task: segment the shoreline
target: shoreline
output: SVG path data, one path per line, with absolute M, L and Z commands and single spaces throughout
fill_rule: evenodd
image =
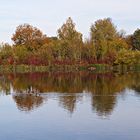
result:
M 98 73 L 103 72 L 119 72 L 136 71 L 140 71 L 140 64 L 134 65 L 116 65 L 114 66 L 106 64 L 91 64 L 83 66 L 77 65 L 59 65 L 43 66 L 26 65 L 0 65 L 0 73 L 19 73 L 42 72 L 72 72 L 85 71 Z

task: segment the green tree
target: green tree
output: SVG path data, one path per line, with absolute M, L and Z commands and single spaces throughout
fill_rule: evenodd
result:
M 2 46 L 0 48 L 0 60 L 1 64 L 13 64 L 14 62 L 13 48 L 13 47 L 8 44 L 2 44 Z
M 136 61 L 136 57 L 137 55 L 135 51 L 134 51 L 123 49 L 118 53 L 118 54 L 114 63 L 117 64 L 121 65 L 119 64 L 123 65 L 124 64 L 128 65 L 135 64 L 137 60 Z
M 107 19 L 99 20 L 98 20 L 91 26 L 90 31 L 91 41 L 94 46 L 95 46 L 96 52 L 96 56 L 97 60 L 103 59 L 106 54 L 106 53 L 109 48 L 108 48 L 111 41 L 112 41 L 119 36 L 118 35 L 116 28 L 112 22 L 110 18 L 105 18 Z
M 68 57 L 69 59 L 73 59 L 77 60 L 78 58 L 80 61 L 81 57 L 81 53 L 82 39 L 82 34 L 77 31 L 76 31 L 75 27 L 75 23 L 73 23 L 72 19 L 69 17 L 66 22 L 66 24 L 65 22 L 59 30 L 58 28 L 58 36 L 59 40 L 61 40 L 63 48 L 62 53 L 63 57 L 66 58 Z
M 140 50 L 140 29 L 137 29 L 134 33 L 132 37 L 132 40 L 133 50 Z
M 81 51 L 82 59 L 85 63 L 85 61 L 89 62 L 93 62 L 94 61 L 96 57 L 96 53 L 95 48 L 92 44 L 90 40 L 86 39 L 86 41 L 85 41 Z
M 25 64 L 27 61 L 27 59 L 30 54 L 30 53 L 27 48 L 28 47 L 21 45 L 23 46 L 15 46 L 13 49 L 14 53 L 13 51 L 14 56 L 15 64 Z
M 124 38 L 128 46 L 128 49 L 131 49 L 132 51 L 133 47 L 133 35 L 129 35 Z

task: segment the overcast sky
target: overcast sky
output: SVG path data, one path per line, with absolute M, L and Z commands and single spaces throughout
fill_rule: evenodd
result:
M 72 17 L 72 18 L 76 24 L 78 30 L 83 33 L 84 37 L 88 37 L 89 33 L 89 28 L 92 22 L 93 23 L 98 19 L 102 18 L 111 17 L 113 21 L 119 30 L 123 29 L 125 30 L 127 34 L 132 33 L 133 33 L 135 29 L 140 28 L 140 10 L 139 6 L 140 4 L 140 0 L 68 0 L 13 0 L 0 0 L 0 42 L 3 42 L 2 41 L 11 43 L 10 39 L 16 28 L 19 24 L 28 23 L 39 28 L 40 29 L 46 34 L 49 36 L 55 36 L 58 28 L 63 24 L 68 17 Z

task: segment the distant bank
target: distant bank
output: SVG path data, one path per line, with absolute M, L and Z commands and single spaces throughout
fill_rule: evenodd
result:
M 101 72 L 119 72 L 136 71 L 140 71 L 140 65 L 115 65 L 113 66 L 105 64 L 92 64 L 83 66 L 77 65 L 58 65 L 46 66 L 42 66 L 26 65 L 0 65 L 0 73 L 20 73 L 37 72 L 77 72 L 84 71 L 100 73 Z

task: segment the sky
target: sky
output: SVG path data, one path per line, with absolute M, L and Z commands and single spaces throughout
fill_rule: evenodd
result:
M 40 29 L 45 34 L 47 34 L 47 36 L 55 36 L 57 35 L 57 31 L 62 25 L 66 20 L 68 17 L 72 17 L 72 18 L 76 24 L 76 29 L 82 33 L 83 33 L 83 37 L 86 38 L 89 36 L 89 31 L 91 24 L 95 22 L 96 20 L 105 18 L 109 17 L 112 18 L 113 23 L 116 25 L 118 30 L 124 29 L 127 34 L 131 34 L 132 33 L 138 28 L 140 28 L 140 10 L 139 6 L 140 4 L 140 0 L 68 0 L 13 0 L 0 0 L 0 42 L 5 42 L 12 43 L 11 39 L 12 35 L 15 31 L 17 26 L 21 24 L 27 23 L 32 25 Z

